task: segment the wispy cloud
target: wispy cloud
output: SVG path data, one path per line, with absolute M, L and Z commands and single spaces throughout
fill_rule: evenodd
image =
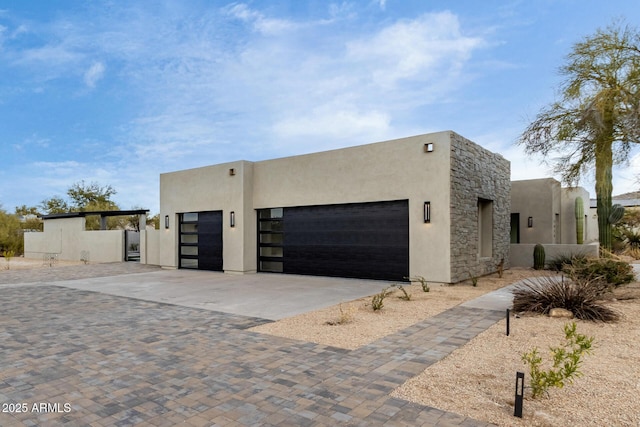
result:
M 392 88 L 402 80 L 443 83 L 447 79 L 442 76 L 460 75 L 464 64 L 475 50 L 483 45 L 482 38 L 463 36 L 457 16 L 449 12 L 426 14 L 412 20 L 404 20 L 388 26 L 376 33 L 347 44 L 347 57 L 371 70 L 371 78 L 374 83 L 385 88 Z
M 280 34 L 300 27 L 300 24 L 292 22 L 293 21 L 283 19 L 269 18 L 259 11 L 251 9 L 245 4 L 232 4 L 225 9 L 230 16 L 251 24 L 254 30 L 267 35 Z
M 373 25 L 356 25 L 363 11 L 356 4 L 346 2 L 327 5 L 325 13 L 282 17 L 240 2 L 225 7 L 200 9 L 183 7 L 180 3 L 167 3 L 155 9 L 136 4 L 124 4 L 100 13 L 89 24 L 83 15 L 70 14 L 29 31 L 48 35 L 24 48 L 11 48 L 12 63 L 30 72 L 41 82 L 73 76 L 96 96 L 107 79 L 118 79 L 109 87 L 121 88 L 121 104 L 113 107 L 123 112 L 109 135 L 94 136 L 104 141 L 103 158 L 35 164 L 33 168 L 49 168 L 59 173 L 51 182 L 72 182 L 82 178 L 115 185 L 145 182 L 154 188 L 159 172 L 240 159 L 253 160 L 320 150 L 402 136 L 410 131 L 440 130 L 437 126 L 406 119 L 410 112 L 459 92 L 468 79 L 465 68 L 475 53 L 486 45 L 481 36 L 468 35 L 456 15 L 450 12 L 424 13 L 410 19 L 388 19 Z M 390 6 L 384 1 L 374 3 L 376 13 Z M 109 169 L 122 171 L 110 175 Z
M 105 65 L 101 62 L 94 62 L 84 74 L 84 81 L 86 85 L 90 88 L 94 88 L 97 82 L 103 78 L 105 71 Z

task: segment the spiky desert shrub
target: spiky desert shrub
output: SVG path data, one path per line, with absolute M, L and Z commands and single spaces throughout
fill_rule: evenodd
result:
M 561 308 L 571 311 L 576 318 L 584 320 L 608 322 L 619 320 L 619 314 L 601 303 L 603 290 L 598 282 L 585 279 L 570 279 L 547 276 L 540 276 L 525 281 L 513 290 L 513 310 L 517 312 L 531 312 L 543 314 L 548 314 L 552 308 Z

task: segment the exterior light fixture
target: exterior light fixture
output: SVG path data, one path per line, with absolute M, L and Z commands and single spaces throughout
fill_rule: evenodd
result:
M 434 144 L 432 143 L 427 143 L 425 144 L 424 145 L 424 152 L 428 153 L 429 152 L 433 152 L 434 146 Z
M 431 221 L 431 206 L 430 201 L 426 201 L 425 203 L 424 201 L 424 223 L 430 223 Z
M 530 217 L 528 217 L 528 228 L 532 228 L 533 226 L 533 219 L 530 215 Z
M 169 229 L 169 215 L 165 215 L 164 221 L 165 223 L 165 229 Z
M 232 211 L 230 213 L 230 227 L 235 227 L 235 213 L 236 212 Z
M 234 168 L 230 168 L 229 170 L 229 174 L 230 176 L 234 176 L 236 173 Z

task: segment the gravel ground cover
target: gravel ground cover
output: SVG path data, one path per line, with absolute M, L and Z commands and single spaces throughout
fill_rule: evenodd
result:
M 523 354 L 537 346 L 546 362 L 550 360 L 549 347 L 561 345 L 564 341 L 563 326 L 569 320 L 533 315 L 522 315 L 511 318 L 511 336 L 506 336 L 505 320 L 501 321 L 468 343 L 395 390 L 393 396 L 503 426 L 547 426 L 570 425 L 593 426 L 640 426 L 640 400 L 636 397 L 640 390 L 640 283 L 635 282 L 618 290 L 607 305 L 623 315 L 619 322 L 610 324 L 576 321 L 578 332 L 595 338 L 592 354 L 584 356 L 581 370 L 584 375 L 563 389 L 551 389 L 548 395 L 534 400 L 526 389 L 523 419 L 513 417 L 513 411 L 516 371 L 524 371 L 528 382 L 528 369 L 521 359 Z M 449 286 L 433 286 L 427 294 L 416 284 L 405 287 L 412 296 L 409 302 L 398 298 L 402 293 L 397 290 L 384 300 L 384 309 L 373 313 L 370 298 L 365 298 L 253 328 L 254 331 L 350 349 L 355 349 L 468 300 L 517 281 L 541 273 L 528 269 L 506 270 L 503 278 L 481 277 L 476 287 L 466 283 Z

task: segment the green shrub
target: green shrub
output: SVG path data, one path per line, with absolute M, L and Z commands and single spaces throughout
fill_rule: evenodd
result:
M 376 294 L 372 297 L 372 308 L 374 311 L 378 311 L 382 309 L 384 306 L 384 299 L 393 292 L 388 289 L 389 288 L 384 288 L 380 293 Z
M 562 271 L 568 266 L 578 265 L 582 265 L 587 262 L 588 259 L 586 255 L 582 254 L 559 254 L 547 262 L 547 266 L 550 270 L 558 272 Z
M 632 282 L 635 278 L 632 266 L 629 263 L 609 258 L 601 258 L 597 259 L 585 259 L 584 262 L 575 263 L 563 270 L 574 279 L 583 279 L 591 281 L 603 281 L 607 284 L 616 287 Z
M 399 284 L 395 284 L 391 286 L 398 288 L 403 294 L 403 295 L 398 296 L 398 298 L 406 301 L 410 301 L 411 300 L 411 296 L 403 286 Z
M 521 311 L 548 314 L 552 308 L 563 308 L 572 312 L 576 318 L 584 320 L 608 322 L 612 322 L 619 319 L 618 313 L 601 304 L 603 289 L 597 281 L 582 279 L 567 280 L 548 276 L 541 276 L 524 280 L 522 284 L 515 288 L 512 292 L 514 296 L 513 303 L 513 310 L 517 312 Z
M 2 252 L 2 254 L 6 261 L 6 269 L 9 270 L 10 268 L 10 262 L 13 257 L 15 253 L 13 250 L 6 250 Z
M 572 383 L 574 377 L 583 376 L 579 370 L 582 354 L 590 354 L 594 338 L 593 336 L 588 338 L 584 335 L 576 333 L 576 324 L 573 322 L 564 326 L 565 338 L 566 342 L 562 347 L 550 347 L 553 357 L 553 365 L 551 369 L 545 371 L 541 369 L 542 359 L 539 354 L 537 347 L 522 356 L 522 360 L 529 365 L 530 371 L 530 381 L 533 398 L 537 398 L 544 393 L 548 394 L 549 387 L 557 387 L 562 388 L 567 383 Z
M 472 275 L 470 272 L 469 274 L 472 286 L 475 287 L 477 287 L 479 278 L 475 275 Z
M 408 280 L 411 282 L 419 282 L 421 285 L 423 292 L 429 292 L 430 288 L 426 280 L 423 276 L 416 276 L 412 278 L 410 277 L 404 277 L 404 279 Z

